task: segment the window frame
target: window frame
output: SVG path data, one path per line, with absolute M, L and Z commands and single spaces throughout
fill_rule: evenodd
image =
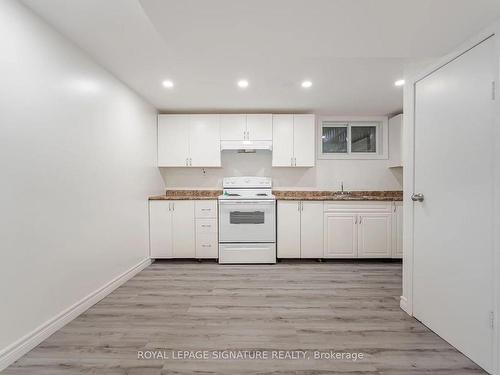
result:
M 332 160 L 377 160 L 388 159 L 388 118 L 385 116 L 320 116 L 317 120 L 317 159 Z M 333 126 L 344 127 L 347 125 L 347 132 L 348 140 L 346 153 L 323 153 L 322 141 L 323 127 Z M 355 126 L 376 126 L 376 152 L 351 152 L 351 128 Z

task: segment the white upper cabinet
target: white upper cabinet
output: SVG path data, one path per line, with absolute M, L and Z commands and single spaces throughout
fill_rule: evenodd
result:
M 315 116 L 311 114 L 302 114 L 298 115 L 294 115 L 294 161 L 296 167 L 313 167 L 315 164 Z
M 221 167 L 220 138 L 219 115 L 213 114 L 208 115 L 192 115 L 191 118 L 189 132 L 190 166 L 195 167 Z
M 246 123 L 247 119 L 245 114 L 220 114 L 220 141 L 227 141 L 244 140 L 246 136 Z
M 288 167 L 293 166 L 294 144 L 293 137 L 294 139 L 293 122 L 293 115 L 289 114 L 285 114 L 281 115 L 273 115 L 273 133 L 272 137 L 273 141 L 272 160 L 272 166 L 277 167 Z
M 268 141 L 272 140 L 272 114 L 246 114 L 246 120 L 247 140 L 252 140 L 259 141 L 268 140 Z
M 272 166 L 277 167 L 313 167 L 315 164 L 315 116 L 310 114 L 298 115 L 289 115 L 273 115 L 273 147 Z
M 158 166 L 163 167 L 183 167 L 188 165 L 189 159 L 189 132 L 190 118 L 186 115 L 159 115 L 158 120 Z
M 158 120 L 158 167 L 221 167 L 220 144 L 220 126 L 219 115 L 209 114 L 207 115 L 159 115 Z
M 402 167 L 403 165 L 403 114 L 401 114 L 396 116 L 389 119 L 389 167 Z
M 246 140 L 255 141 L 272 140 L 272 114 L 220 114 L 221 136 L 220 141 L 241 141 Z

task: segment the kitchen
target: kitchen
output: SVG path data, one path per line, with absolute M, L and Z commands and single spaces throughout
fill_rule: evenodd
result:
M 500 68 L 500 3 L 496 0 L 381 0 L 247 1 L 215 0 L 1 0 L 0 5 L 0 162 L 2 167 L 0 245 L 0 372 L 7 374 L 312 374 L 500 374 L 500 167 L 500 107 L 497 94 Z
M 359 171 L 356 163 L 368 160 L 387 168 L 385 185 L 402 187 L 402 160 L 401 143 L 403 116 L 384 117 L 320 118 L 317 126 L 316 116 L 309 114 L 198 114 L 194 115 L 158 115 L 158 165 L 167 184 L 182 178 L 189 188 L 175 190 L 169 187 L 165 195 L 150 197 L 150 256 L 155 259 L 218 259 L 220 263 L 275 263 L 277 259 L 308 259 L 371 258 L 402 259 L 402 191 L 363 191 L 359 188 L 349 191 L 344 191 L 344 181 L 340 181 L 338 191 L 323 191 L 307 186 L 307 190 L 300 190 L 295 182 L 293 190 L 277 189 L 276 180 L 286 183 L 291 179 L 287 171 L 298 169 L 302 175 L 315 168 L 317 145 L 319 157 L 329 163 L 350 163 Z M 230 169 L 239 174 L 252 170 L 252 164 L 263 173 L 273 174 L 273 178 L 253 176 L 224 177 L 218 182 L 218 177 Z M 200 179 L 203 184 L 212 183 L 211 189 L 199 190 Z M 372 181 L 362 181 L 359 186 L 364 187 L 372 185 Z M 193 168 L 196 172 L 188 177 L 182 174 Z M 281 176 L 274 178 L 275 168 L 280 168 Z M 212 172 L 212 168 L 222 168 L 222 172 Z M 223 190 L 216 190 L 221 182 Z M 183 169 L 179 173 L 174 167 Z M 351 137 L 357 141 L 348 142 Z

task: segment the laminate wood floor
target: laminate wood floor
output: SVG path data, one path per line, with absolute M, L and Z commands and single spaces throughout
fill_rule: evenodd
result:
M 399 298 L 401 291 L 401 264 L 390 262 L 315 262 L 238 266 L 188 262 L 156 262 L 53 335 L 6 370 L 5 374 L 45 375 L 78 374 L 258 374 L 480 374 L 485 372 L 420 323 L 399 310 Z M 215 350 L 227 350 L 226 354 L 254 355 L 259 350 L 270 355 L 298 350 L 307 352 L 307 356 L 296 359 L 281 359 L 253 360 L 249 359 L 219 360 L 212 355 Z M 356 361 L 350 360 L 314 359 L 314 353 L 328 353 L 330 351 L 363 353 L 366 358 Z M 209 351 L 209 359 L 183 359 L 171 358 L 171 351 Z M 138 352 L 168 355 L 168 359 L 138 359 Z

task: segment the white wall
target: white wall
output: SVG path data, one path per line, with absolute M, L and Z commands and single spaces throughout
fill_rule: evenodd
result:
M 15 0 L 1 0 L 0 6 L 0 223 L 0 352 L 73 304 L 148 257 L 148 228 L 147 195 L 163 192 L 164 186 L 156 165 L 156 110 L 107 72 L 90 60 L 87 56 Z
M 168 189 L 183 188 L 206 188 L 210 189 L 221 188 L 222 178 L 228 176 L 256 175 L 261 176 L 272 176 L 274 187 L 278 189 L 307 190 L 315 189 L 338 190 L 343 180 L 345 190 L 402 190 L 402 172 L 401 168 L 388 169 L 388 160 L 316 160 L 316 166 L 312 168 L 271 168 L 271 153 L 267 151 L 259 151 L 254 154 L 239 154 L 234 151 L 222 151 L 222 168 L 206 168 L 204 174 L 202 168 L 161 168 L 161 173 Z

